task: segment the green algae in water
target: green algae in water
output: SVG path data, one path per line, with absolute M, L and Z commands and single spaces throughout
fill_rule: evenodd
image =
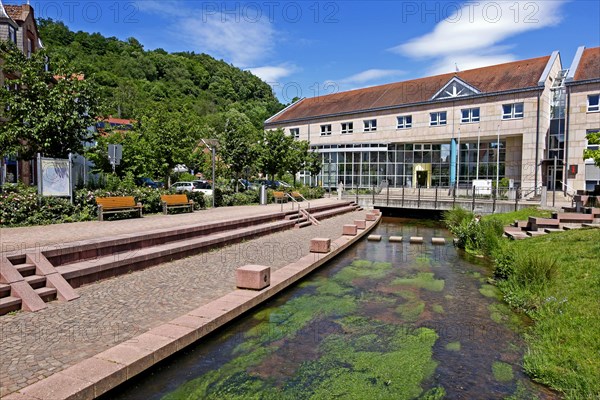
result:
M 446 350 L 451 351 L 460 351 L 461 347 L 461 343 L 458 341 L 454 341 L 456 342 L 451 342 L 445 345 Z
M 427 254 L 420 254 L 415 258 L 415 262 L 416 262 L 418 268 L 427 268 L 431 266 L 431 259 L 429 255 Z
M 518 314 L 514 313 L 507 304 L 501 303 L 494 303 L 487 306 L 490 313 L 490 318 L 496 323 L 505 325 L 514 330 L 519 330 L 522 326 L 521 319 Z
M 425 308 L 425 302 L 408 302 L 403 304 L 402 304 L 396 308 L 396 312 L 400 314 L 404 321 L 409 322 L 414 322 L 418 321 L 418 320 Z
M 308 379 L 312 384 L 313 393 L 309 396 L 301 396 L 313 399 L 346 398 L 351 399 L 363 399 L 366 393 L 372 398 L 412 399 L 422 394 L 421 382 L 432 375 L 437 365 L 432 359 L 432 347 L 437 339 L 436 332 L 427 328 L 420 328 L 411 333 L 401 331 L 392 337 L 385 352 L 370 351 L 362 349 L 366 342 L 360 336 L 349 338 L 345 335 L 331 335 L 320 346 L 323 352 L 322 358 L 316 362 L 323 368 L 310 368 L 321 376 L 317 378 Z
M 493 375 L 496 380 L 500 382 L 507 382 L 512 381 L 514 377 L 513 370 L 511 365 L 503 362 L 495 361 L 492 366 Z
M 486 284 L 484 284 L 479 290 L 482 295 L 486 297 L 493 298 L 500 298 L 500 293 L 499 289 L 492 285 Z
M 438 304 L 433 304 L 432 307 L 432 309 L 435 313 L 442 314 L 444 313 L 444 307 Z
M 343 284 L 351 284 L 354 279 L 361 278 L 368 278 L 374 280 L 382 279 L 392 270 L 392 264 L 388 262 L 373 262 L 366 260 L 355 260 L 348 266 L 344 268 L 333 276 L 332 279 Z
M 392 281 L 392 285 L 402 285 L 418 287 L 426 290 L 439 292 L 443 290 L 445 285 L 445 280 L 435 279 L 433 273 L 427 273 L 423 272 L 416 275 L 412 277 L 404 278 L 397 278 Z
M 442 387 L 437 387 L 432 389 L 431 389 L 424 394 L 424 395 L 420 397 L 420 400 L 439 400 L 444 399 L 446 395 L 446 390 Z

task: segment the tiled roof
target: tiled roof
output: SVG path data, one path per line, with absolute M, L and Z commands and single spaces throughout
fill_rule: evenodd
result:
M 595 48 L 585 49 L 582 55 L 574 77 L 574 81 L 581 81 L 595 79 L 600 79 L 600 46 Z
M 9 16 L 14 20 L 17 21 L 24 21 L 26 18 L 29 12 L 29 6 L 27 5 L 4 5 L 4 8 Z
M 329 115 L 398 106 L 428 101 L 445 85 L 455 76 L 477 89 L 482 93 L 491 93 L 536 87 L 551 56 L 535 58 L 469 70 L 395 83 L 342 92 L 323 96 L 304 99 L 268 120 L 265 124 L 271 124 L 285 121 Z

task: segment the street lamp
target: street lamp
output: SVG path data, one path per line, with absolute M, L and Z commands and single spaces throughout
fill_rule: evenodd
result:
M 212 163 L 212 193 L 213 191 L 212 200 L 212 207 L 215 208 L 215 194 L 216 196 L 215 187 L 215 156 L 216 148 L 219 144 L 218 140 L 214 139 L 201 139 L 202 142 L 211 153 Z

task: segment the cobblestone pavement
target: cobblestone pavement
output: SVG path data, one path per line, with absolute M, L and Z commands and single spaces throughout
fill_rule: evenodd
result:
M 0 317 L 0 396 L 13 392 L 177 317 L 230 292 L 235 288 L 235 269 L 243 264 L 256 263 L 271 266 L 275 271 L 309 253 L 309 239 L 316 237 L 338 238 L 341 234 L 341 226 L 363 216 L 365 212 L 353 212 L 322 221 L 321 225 L 289 230 L 253 239 L 237 244 L 81 287 L 76 290 L 82 297 L 69 303 L 50 302 L 46 309 L 33 313 L 21 312 Z M 80 228 L 72 229 L 78 224 L 66 224 L 55 229 L 55 233 L 61 230 L 70 238 L 76 236 Z M 234 212 L 252 215 L 246 210 L 224 210 L 220 214 L 232 219 Z M 132 230 L 128 223 L 119 225 L 123 232 Z M 154 218 L 145 218 L 135 223 L 146 223 Z M 91 226 L 109 226 L 115 223 L 111 222 Z M 138 225 L 136 229 L 145 229 Z M 200 211 L 195 217 L 204 213 Z
M 156 214 L 149 215 L 142 218 L 135 218 L 112 221 L 92 221 L 28 227 L 0 228 L 0 252 L 12 251 L 20 249 L 39 247 L 76 241 L 158 229 L 205 223 L 242 217 L 249 217 L 283 210 L 288 211 L 292 209 L 292 202 L 285 204 L 272 204 L 261 206 L 242 206 L 226 207 L 197 211 L 193 213 L 171 214 L 170 215 Z M 311 206 L 323 205 L 338 202 L 333 197 L 309 201 Z M 306 209 L 306 201 L 301 206 Z

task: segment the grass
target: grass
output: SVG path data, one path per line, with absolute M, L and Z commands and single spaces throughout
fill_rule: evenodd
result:
M 514 259 L 514 269 L 506 280 L 500 281 L 499 286 L 509 304 L 524 310 L 534 321 L 525 338 L 529 349 L 524 358 L 524 369 L 533 379 L 562 392 L 567 399 L 600 398 L 600 229 L 585 229 L 562 232 L 520 241 L 510 241 L 502 251 L 517 255 Z
M 529 216 L 538 217 L 551 218 L 551 211 L 534 208 L 525 208 L 514 212 L 507 213 L 487 215 L 482 218 L 484 220 L 493 220 L 500 221 L 504 226 L 512 224 L 516 220 L 527 220 Z

